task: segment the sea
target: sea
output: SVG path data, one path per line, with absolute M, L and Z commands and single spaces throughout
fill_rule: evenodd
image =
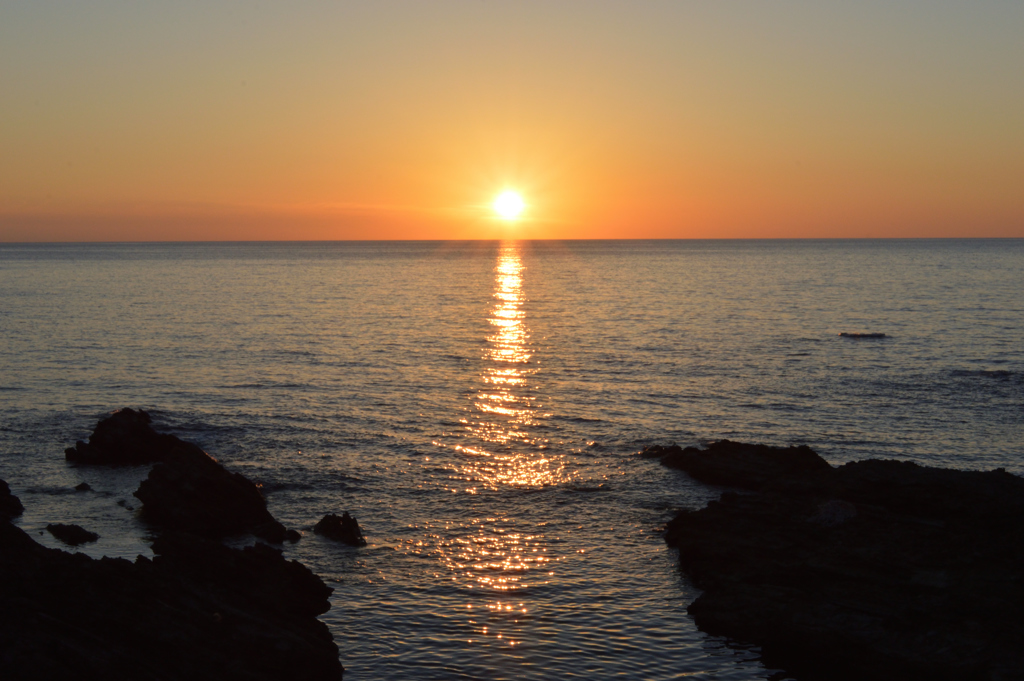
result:
M 1024 472 L 1024 240 L 595 241 L 0 244 L 0 473 L 27 507 L 18 524 L 47 546 L 62 546 L 43 529 L 50 522 L 76 522 L 102 537 L 78 550 L 93 556 L 149 556 L 153 530 L 142 521 L 133 492 L 148 470 L 71 467 L 62 453 L 106 415 L 124 406 L 148 410 L 157 428 L 197 443 L 226 466 L 261 484 L 272 514 L 305 535 L 283 552 L 310 567 L 334 589 L 326 621 L 338 645 L 347 680 L 534 679 L 755 680 L 772 676 L 754 646 L 705 635 L 685 611 L 698 594 L 662 538 L 663 525 L 681 509 L 698 509 L 721 492 L 637 455 L 648 444 L 699 445 L 724 438 L 777 445 L 807 444 L 833 464 L 869 458 L 908 460 L 935 467 Z M 369 544 L 361 549 L 337 544 L 310 531 L 322 515 L 347 511 L 357 517 Z

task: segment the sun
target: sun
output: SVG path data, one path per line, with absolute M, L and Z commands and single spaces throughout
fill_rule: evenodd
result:
M 504 220 L 509 221 L 516 220 L 523 212 L 526 207 L 526 205 L 521 195 L 517 192 L 510 189 L 506 189 L 499 194 L 494 200 L 492 206 L 498 217 Z

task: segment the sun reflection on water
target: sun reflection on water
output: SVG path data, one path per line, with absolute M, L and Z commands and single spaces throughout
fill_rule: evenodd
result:
M 529 617 L 526 587 L 549 583 L 558 558 L 548 553 L 548 539 L 537 526 L 525 530 L 521 519 L 504 513 L 508 492 L 519 489 L 526 493 L 572 480 L 563 455 L 548 447 L 552 444 L 543 435 L 546 415 L 537 400 L 541 395 L 534 379 L 538 369 L 525 311 L 524 267 L 520 244 L 506 243 L 500 247 L 494 273 L 493 305 L 487 318 L 491 329 L 483 349 L 478 388 L 469 395 L 471 401 L 460 420 L 462 432 L 451 433 L 455 440 L 434 443 L 454 453 L 444 464 L 450 492 L 480 494 L 481 516 L 447 525 L 430 537 L 453 579 L 476 594 L 464 608 L 476 641 L 489 640 L 513 647 L 522 643 L 522 622 Z
M 484 369 L 480 376 L 481 386 L 473 397 L 473 407 L 461 421 L 472 444 L 456 444 L 452 447 L 463 456 L 449 467 L 452 482 L 463 484 L 462 491 L 474 493 L 478 486 L 494 490 L 507 485 L 533 487 L 562 483 L 569 477 L 562 457 L 550 455 L 546 450 L 549 442 L 530 431 L 547 415 L 538 412 L 534 389 L 529 380 L 536 372 L 524 307 L 526 300 L 523 289 L 524 269 L 520 247 L 516 242 L 501 245 L 495 269 L 494 302 L 488 321 L 492 328 L 484 353 Z

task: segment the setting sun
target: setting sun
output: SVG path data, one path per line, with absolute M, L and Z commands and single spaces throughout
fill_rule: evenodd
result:
M 495 212 L 501 219 L 508 220 L 515 220 L 521 215 L 526 205 L 520 194 L 512 190 L 505 190 L 496 197 L 493 203 L 493 208 Z

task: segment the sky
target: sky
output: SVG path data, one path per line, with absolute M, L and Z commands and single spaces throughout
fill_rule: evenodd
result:
M 763 0 L 757 2 L 552 0 L 201 2 L 0 0 L 0 241 L 334 240 L 341 239 L 1024 237 L 1024 2 L 919 0 L 850 2 Z M 505 188 L 519 191 L 527 207 L 517 221 L 497 220 L 490 203 Z

